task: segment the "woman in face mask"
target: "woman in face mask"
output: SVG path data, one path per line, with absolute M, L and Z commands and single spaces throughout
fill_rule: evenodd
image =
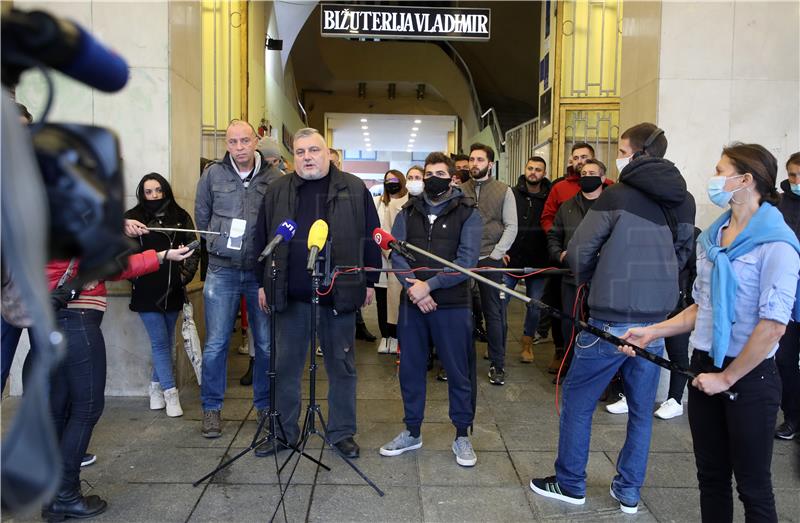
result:
M 733 521 L 733 503 L 730 475 L 733 471 L 747 521 L 777 521 L 770 471 L 776 418 L 781 399 L 781 385 L 774 357 L 788 322 L 798 315 L 797 290 L 800 244 L 774 204 L 779 200 L 776 190 L 777 161 L 769 151 L 757 144 L 735 144 L 724 149 L 713 176 L 708 180 L 708 197 L 716 205 L 727 210 L 697 239 L 697 275 L 692 293 L 695 303 L 667 321 L 641 328 L 630 329 L 622 338 L 642 348 L 652 340 L 691 332 L 690 343 L 694 348 L 690 369 L 697 374 L 689 389 L 689 417 L 701 496 L 702 521 Z M 738 393 L 738 400 L 732 401 L 717 394 L 725 389 Z M 632 356 L 628 347 L 622 350 Z
M 375 286 L 375 291 L 378 313 L 378 318 L 381 337 L 377 348 L 378 353 L 397 353 L 397 334 L 396 327 L 398 319 L 399 304 L 402 287 L 393 273 L 381 273 L 379 282 Z M 374 198 L 382 230 L 391 231 L 396 217 L 408 199 L 408 194 L 406 177 L 399 171 L 392 169 L 385 173 L 383 195 Z M 390 256 L 392 251 L 382 251 L 382 268 L 387 269 L 391 268 Z
M 199 249 L 192 256 L 181 262 L 169 261 L 161 265 L 158 271 L 132 280 L 130 309 L 139 313 L 151 341 L 153 368 L 150 390 L 150 407 L 153 411 L 166 408 L 166 414 L 171 417 L 181 416 L 182 412 L 173 372 L 172 349 L 174 345 L 176 321 L 186 299 L 185 287 L 193 278 L 199 264 Z M 149 173 L 142 178 L 136 190 L 138 204 L 126 212 L 125 218 L 139 221 L 146 226 L 183 229 L 194 229 L 194 224 L 189 214 L 175 202 L 170 185 L 164 177 L 157 173 Z M 187 245 L 196 239 L 195 232 L 184 232 L 153 231 L 136 238 L 142 250 L 154 249 L 159 251 Z
M 409 168 L 406 174 L 406 187 L 410 196 L 420 196 L 424 190 L 424 170 L 419 166 L 416 165 Z

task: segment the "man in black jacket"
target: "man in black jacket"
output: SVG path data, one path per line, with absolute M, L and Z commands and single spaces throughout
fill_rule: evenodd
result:
M 786 331 L 781 339 L 778 351 L 775 355 L 783 387 L 782 392 L 781 409 L 784 414 L 784 422 L 776 429 L 775 434 L 777 438 L 790 440 L 795 438 L 800 431 L 800 371 L 798 367 L 798 359 L 800 355 L 800 324 L 792 320 L 787 326 Z M 791 155 L 786 165 L 788 179 L 781 183 L 782 192 L 779 208 L 786 222 L 800 239 L 800 151 Z
M 539 156 L 532 156 L 527 161 L 524 174 L 520 175 L 516 186 L 512 188 L 516 203 L 518 222 L 517 236 L 504 259 L 508 268 L 543 268 L 549 266 L 547 251 L 547 238 L 540 222 L 542 212 L 552 184 L 547 177 L 547 162 Z M 539 309 L 535 307 L 527 307 L 525 316 L 520 359 L 522 363 L 530 363 L 534 361 L 533 346 L 533 338 L 536 333 L 540 318 Z M 540 300 L 544 292 L 546 278 L 536 275 L 525 278 L 527 297 Z M 516 286 L 518 279 L 510 275 L 505 275 L 503 284 L 512 289 Z
M 674 308 L 679 294 L 678 275 L 692 251 L 695 210 L 694 202 L 678 169 L 663 157 L 668 143 L 662 130 L 650 123 L 642 123 L 624 131 L 619 140 L 618 165 L 621 171 L 619 183 L 607 188 L 585 216 L 568 245 L 566 257 L 578 285 L 591 281 L 588 303 L 590 312 L 589 324 L 621 337 L 629 328 L 663 321 Z M 630 358 L 618 351 L 617 347 L 583 330 L 577 337 L 575 355 L 563 387 L 563 406 L 560 418 L 559 447 L 554 476 L 531 479 L 530 487 L 538 494 L 574 504 L 584 504 L 592 418 L 598 400 L 614 374 L 621 371 L 630 413 L 625 441 L 617 461 L 617 476 L 612 480 L 610 493 L 624 513 L 636 513 L 645 476 L 652 426 L 652 412 L 661 368 L 642 358 Z M 658 339 L 646 348 L 659 356 L 664 350 L 664 339 Z
M 266 310 L 267 304 L 276 316 L 276 338 L 278 390 L 274 391 L 287 441 L 293 444 L 300 436 L 299 421 L 302 373 L 310 341 L 312 282 L 305 265 L 309 254 L 307 244 L 311 224 L 320 218 L 329 225 L 328 241 L 322 254 L 332 266 L 380 267 L 380 250 L 372 239 L 372 231 L 380 225 L 372 197 L 361 179 L 334 166 L 324 139 L 315 129 L 305 128 L 295 134 L 293 143 L 295 172 L 283 176 L 270 185 L 265 196 L 259 220 L 262 225 L 256 243 L 262 249 L 281 222 L 290 218 L 298 224 L 292 241 L 280 243 L 266 262 L 268 267 L 273 260 L 277 269 L 276 294 L 267 296 L 263 290 L 269 274 L 265 271 L 259 295 L 259 305 Z M 353 437 L 356 431 L 355 315 L 359 308 L 372 302 L 379 273 L 359 273 L 339 274 L 330 293 L 320 296 L 317 321 L 320 345 L 324 348 L 324 361 L 328 379 L 329 417 L 327 427 L 327 437 L 346 457 L 357 458 L 360 450 Z M 275 451 L 271 443 L 255 449 L 256 456 L 266 456 Z

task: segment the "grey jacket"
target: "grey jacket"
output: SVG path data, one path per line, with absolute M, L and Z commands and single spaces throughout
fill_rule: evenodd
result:
M 253 176 L 247 188 L 231 164 L 230 155 L 226 153 L 224 158 L 209 165 L 202 175 L 198 184 L 195 202 L 195 222 L 199 230 L 207 230 L 222 233 L 218 235 L 206 235 L 209 265 L 249 270 L 254 269 L 258 254 L 254 248 L 255 231 L 259 209 L 268 184 L 280 176 L 280 172 L 276 168 L 270 167 L 261 158 L 260 169 Z M 232 219 L 246 219 L 246 226 L 241 250 L 227 248 Z
M 674 308 L 679 296 L 678 275 L 691 255 L 694 235 L 695 204 L 683 178 L 674 164 L 664 159 L 644 157 L 633 161 L 623 169 L 618 183 L 605 189 L 581 222 L 568 245 L 566 259 L 579 284 L 591 282 L 588 302 L 591 317 L 601 321 L 628 323 L 646 323 L 663 321 Z

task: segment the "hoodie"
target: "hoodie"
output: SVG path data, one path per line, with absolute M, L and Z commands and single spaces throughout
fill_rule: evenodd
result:
M 516 201 L 517 218 L 517 234 L 514 242 L 507 253 L 510 257 L 509 267 L 516 268 L 530 267 L 535 268 L 549 267 L 547 252 L 547 240 L 545 232 L 542 228 L 540 221 L 545 202 L 551 189 L 551 181 L 544 177 L 540 183 L 540 190 L 537 194 L 529 192 L 525 176 L 521 174 L 516 185 L 512 190 Z
M 691 255 L 694 235 L 695 203 L 682 176 L 673 163 L 661 158 L 642 157 L 628 164 L 620 175 L 619 183 L 607 188 L 585 216 L 568 245 L 566 259 L 579 284 L 591 282 L 588 303 L 591 317 L 601 321 L 633 323 L 662 322 L 674 308 L 679 296 L 678 276 Z

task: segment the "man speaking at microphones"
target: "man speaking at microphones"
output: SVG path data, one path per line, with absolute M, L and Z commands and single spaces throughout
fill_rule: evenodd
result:
M 265 261 L 259 305 L 271 308 L 276 317 L 276 360 L 277 382 L 276 401 L 287 441 L 292 444 L 300 438 L 301 379 L 310 342 L 312 282 L 308 271 L 309 249 L 321 238 L 319 225 L 311 227 L 318 219 L 328 223 L 327 241 L 320 252 L 330 267 L 338 266 L 381 267 L 380 251 L 370 236 L 380 222 L 372 198 L 362 179 L 340 170 L 331 163 L 329 150 L 323 138 L 316 129 L 306 128 L 295 133 L 293 142 L 295 171 L 273 182 L 268 188 L 262 209 L 263 231 L 272 231 L 283 221 L 291 219 L 298 225 L 292 241 L 280 243 Z M 324 348 L 324 362 L 328 379 L 328 438 L 347 458 L 359 457 L 359 448 L 355 441 L 356 421 L 355 314 L 361 306 L 370 304 L 374 295 L 373 285 L 378 281 L 378 273 L 355 272 L 339 275 L 331 292 L 319 298 L 318 317 L 319 342 Z M 269 266 L 273 260 L 277 270 L 276 295 L 269 295 Z M 273 442 L 255 449 L 257 457 L 274 453 Z
M 451 420 L 456 429 L 452 449 L 459 465 L 468 467 L 476 465 L 477 459 L 467 434 L 474 417 L 474 365 L 475 351 L 472 338 L 471 294 L 468 277 L 457 273 L 448 274 L 420 271 L 412 275 L 398 272 L 397 276 L 406 291 L 401 300 L 398 328 L 399 342 L 402 352 L 399 374 L 404 407 L 406 430 L 380 448 L 380 455 L 394 456 L 422 447 L 421 427 L 424 415 L 428 350 L 432 340 L 448 376 L 449 410 Z M 396 240 L 405 241 L 466 268 L 475 267 L 478 261 L 482 230 L 482 221 L 474 201 L 449 183 L 456 172 L 453 162 L 446 154 L 436 152 L 428 155 L 425 162 L 423 197 L 409 199 L 395 220 L 392 233 Z M 441 264 L 421 254 L 415 254 L 415 260 L 410 262 L 395 248 L 392 254 L 392 266 L 397 269 L 421 268 L 442 268 Z

